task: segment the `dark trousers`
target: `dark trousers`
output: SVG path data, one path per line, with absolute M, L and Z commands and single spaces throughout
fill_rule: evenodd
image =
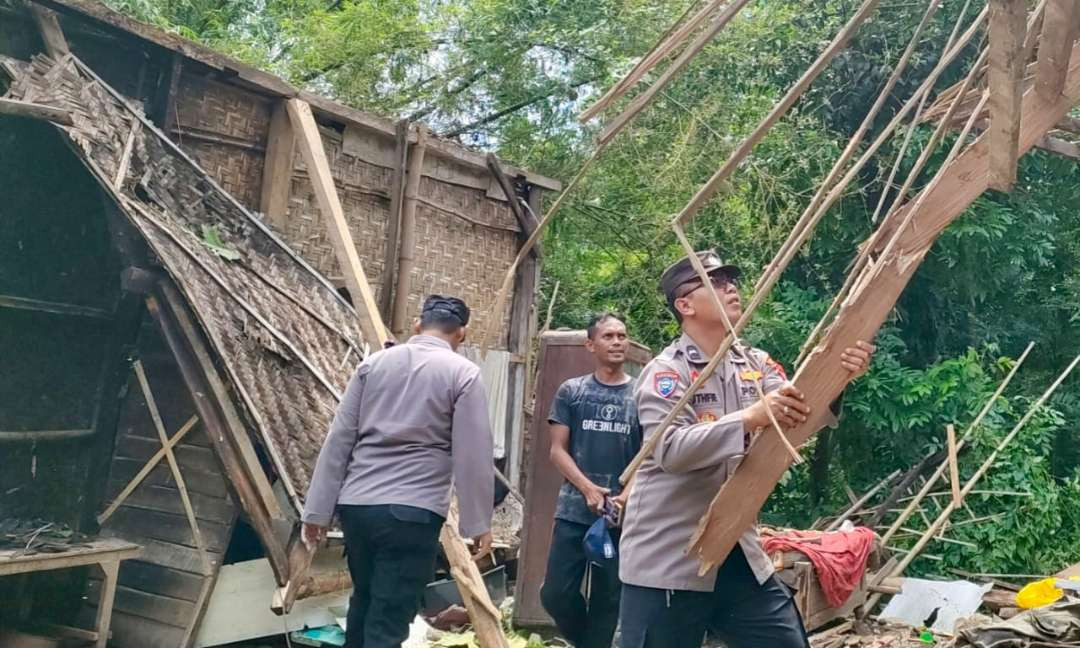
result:
M 589 525 L 555 519 L 546 575 L 540 593 L 541 601 L 546 611 L 555 621 L 563 637 L 577 648 L 610 648 L 618 620 L 620 591 L 617 558 L 603 567 L 588 562 L 583 546 L 583 540 Z M 588 601 L 581 595 L 581 585 L 588 569 Z M 612 539 L 618 544 L 618 529 L 612 529 Z
M 669 590 L 623 585 L 620 618 L 620 648 L 700 648 L 707 630 L 711 630 L 730 648 L 807 648 L 809 644 L 801 618 L 789 591 L 774 575 L 759 586 L 740 548 L 736 546 L 720 569 L 713 592 Z
M 348 566 L 354 586 L 347 615 L 346 648 L 396 648 L 408 637 L 408 629 L 419 609 L 424 587 L 432 578 L 438 545 L 438 537 L 443 518 L 428 510 L 402 505 L 340 505 L 338 509 L 345 540 Z

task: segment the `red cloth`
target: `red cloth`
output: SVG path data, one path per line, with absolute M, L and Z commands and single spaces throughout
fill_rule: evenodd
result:
M 771 555 L 777 552 L 794 551 L 805 554 L 814 566 L 819 583 L 830 606 L 839 607 L 843 605 L 854 590 L 859 586 L 866 568 L 867 559 L 872 548 L 874 532 L 866 527 L 857 527 L 848 532 L 842 531 L 830 532 L 786 530 L 776 535 L 767 536 L 762 539 L 764 550 Z

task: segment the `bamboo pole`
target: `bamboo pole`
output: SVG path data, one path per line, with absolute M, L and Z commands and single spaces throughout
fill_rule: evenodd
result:
M 1068 376 L 1080 361 L 1079 354 L 1036 401 L 1021 419 L 999 443 L 974 474 L 965 484 L 960 494 L 962 499 L 968 496 L 977 484 L 995 463 L 1000 454 Z M 954 502 L 950 502 L 942 511 L 922 536 L 892 571 L 888 576 L 898 576 L 908 567 L 947 521 L 956 507 Z M 880 594 L 874 594 L 864 606 L 864 611 L 870 611 L 880 599 Z
M 740 144 L 723 165 L 698 191 L 673 221 L 684 225 L 694 218 L 736 168 L 749 154 L 756 145 L 791 107 L 854 35 L 862 24 L 874 12 L 880 0 L 864 0 L 862 6 L 837 35 L 826 49 L 751 134 Z
M 833 531 L 840 527 L 845 519 L 857 511 L 864 505 L 879 491 L 887 485 L 891 483 L 901 475 L 901 470 L 896 470 L 881 481 L 859 498 L 844 512 L 825 528 L 825 532 Z
M 960 492 L 959 473 L 957 455 L 957 446 L 955 428 L 951 423 L 946 426 L 947 437 L 948 455 L 947 459 L 949 464 L 952 500 L 954 507 L 959 507 L 962 503 Z
M 405 181 L 404 194 L 398 235 L 399 239 L 398 264 L 392 307 L 391 329 L 394 336 L 400 339 L 404 337 L 408 326 L 407 307 L 412 285 L 412 271 L 415 265 L 416 245 L 416 208 L 426 149 L 427 130 L 422 123 L 417 126 L 417 140 L 409 155 L 407 176 Z
M 646 55 L 639 60 L 631 70 L 591 106 L 582 112 L 578 119 L 580 123 L 585 123 L 609 107 L 611 103 L 619 99 L 645 75 L 704 23 L 710 14 L 728 1 L 726 0 L 713 0 L 690 18 L 683 22 L 693 9 L 695 3 L 691 3 L 680 17 L 658 40 Z
M 598 137 L 598 143 L 606 145 L 642 111 L 670 82 L 730 21 L 750 0 L 734 0 L 724 11 L 715 18 L 710 26 L 705 30 L 670 64 L 653 84 L 634 99 L 626 109 L 606 125 Z

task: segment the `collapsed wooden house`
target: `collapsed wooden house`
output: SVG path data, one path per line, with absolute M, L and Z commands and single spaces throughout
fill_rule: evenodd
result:
M 363 316 L 372 299 L 398 335 L 404 332 L 424 293 L 459 294 L 473 305 L 481 327 L 500 279 L 534 225 L 516 208 L 519 201 L 538 211 L 543 191 L 560 188 L 554 180 L 503 166 L 511 181 L 493 176 L 491 159 L 453 144 L 298 90 L 275 77 L 84 0 L 39 3 L 0 2 L 0 88 L 7 91 L 0 113 L 0 357 L 0 517 L 44 518 L 139 544 L 140 556 L 122 563 L 117 579 L 90 579 L 87 599 L 53 600 L 52 619 L 70 625 L 93 617 L 98 593 L 116 591 L 111 635 L 116 646 L 181 646 L 193 644 L 223 563 L 264 558 L 276 581 L 301 597 L 348 584 L 301 582 L 295 529 L 313 464 L 341 393 L 358 361 L 386 335 Z M 501 334 L 482 363 L 492 398 L 497 447 L 513 480 L 518 479 L 522 443 L 525 351 L 538 272 L 535 254 L 518 270 L 513 297 L 497 318 Z M 351 269 L 339 263 L 340 229 L 347 228 L 373 289 L 357 296 Z M 308 132 L 293 132 L 289 109 L 307 111 Z M 339 215 L 326 213 L 327 193 L 340 202 Z

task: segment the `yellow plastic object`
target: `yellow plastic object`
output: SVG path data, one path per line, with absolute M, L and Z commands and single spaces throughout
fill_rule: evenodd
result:
M 1033 582 L 1025 586 L 1017 593 L 1016 598 L 1017 605 L 1022 608 L 1029 609 L 1044 606 L 1059 600 L 1064 594 L 1063 590 L 1056 587 L 1057 577 L 1052 577 Z M 1080 580 L 1080 578 L 1073 577 L 1068 580 Z

